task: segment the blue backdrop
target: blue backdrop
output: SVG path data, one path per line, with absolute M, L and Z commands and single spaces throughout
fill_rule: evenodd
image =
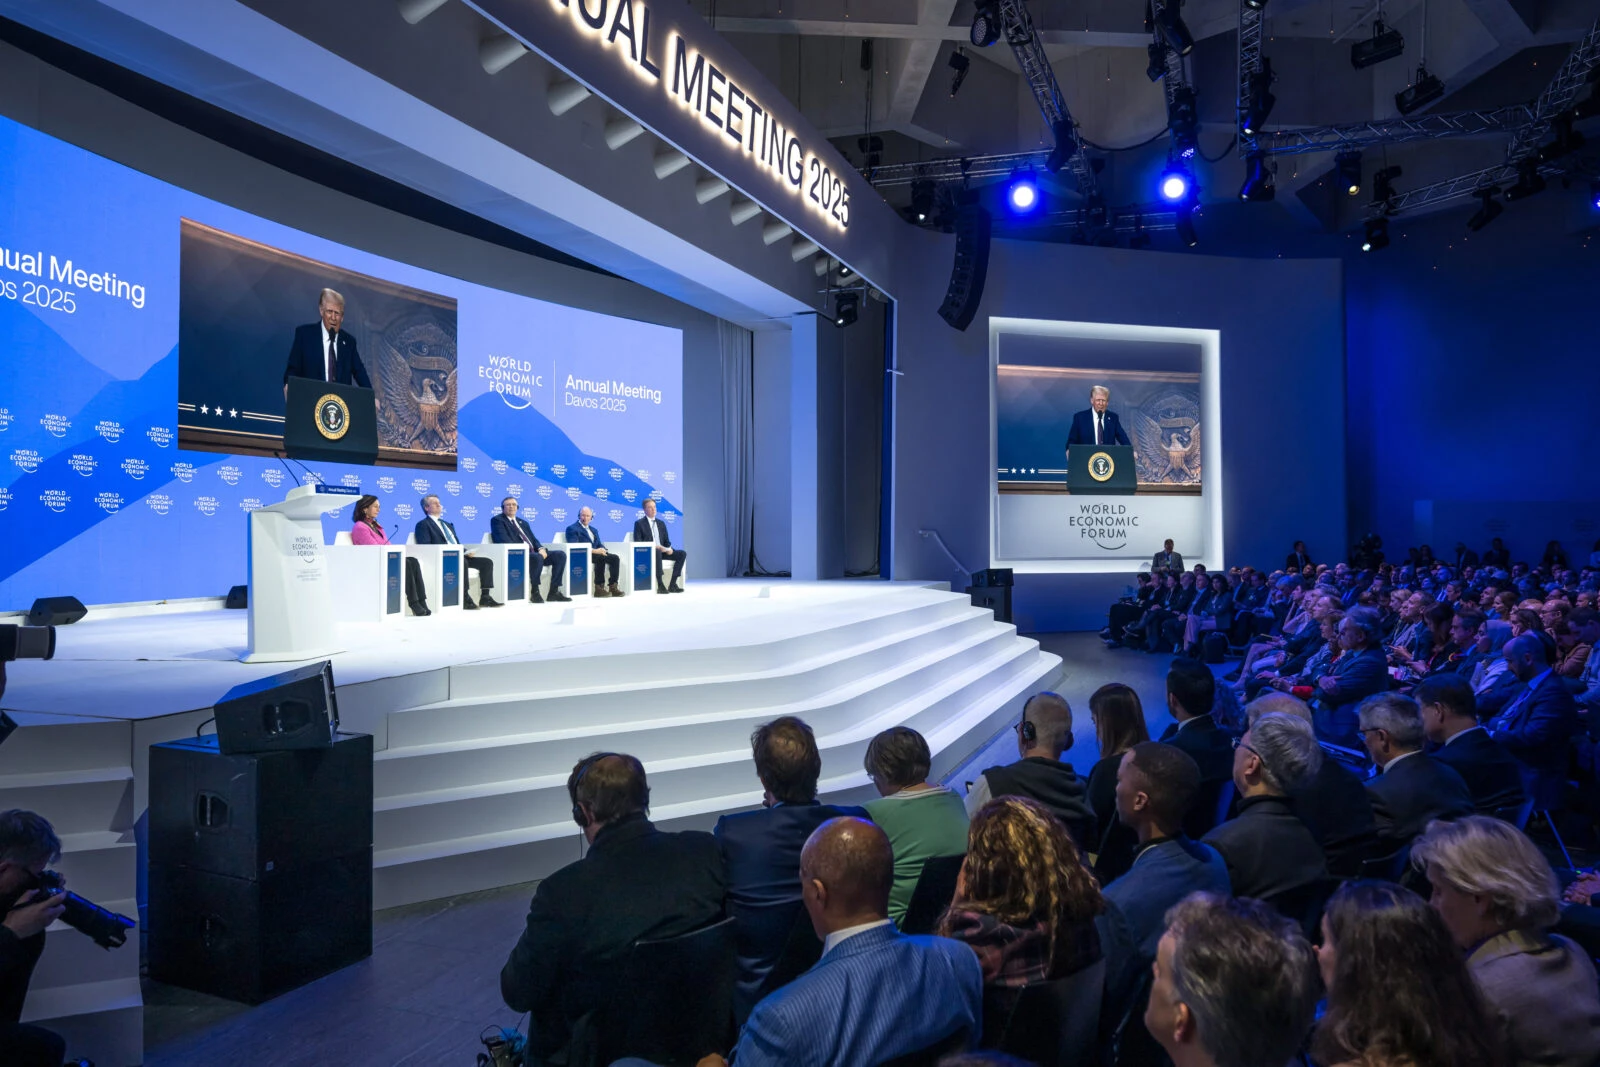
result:
M 0 120 L 0 338 L 4 339 L 4 384 L 0 388 L 0 541 L 0 609 L 24 608 L 37 596 L 71 592 L 91 604 L 220 594 L 246 578 L 246 513 L 280 499 L 297 477 L 274 459 L 180 450 L 177 437 L 180 219 L 186 218 L 325 263 L 452 298 L 458 303 L 458 467 L 451 471 L 313 464 L 317 476 L 379 495 L 384 525 L 399 541 L 420 516 L 419 497 L 437 493 L 465 541 L 479 540 L 504 495 L 519 497 L 523 514 L 546 541 L 589 505 L 604 538 L 621 540 L 650 494 L 668 523 L 679 520 L 682 491 L 682 336 L 678 330 L 534 300 L 387 260 L 249 215 L 146 176 L 7 120 Z M 327 540 L 350 523 L 348 508 L 325 519 Z

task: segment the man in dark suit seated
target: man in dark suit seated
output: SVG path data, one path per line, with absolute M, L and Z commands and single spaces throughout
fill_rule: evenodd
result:
M 567 527 L 565 534 L 568 543 L 583 543 L 591 546 L 591 566 L 593 577 L 593 595 L 598 598 L 605 597 L 620 597 L 624 595 L 618 583 L 620 576 L 620 558 L 607 549 L 596 528 L 592 526 L 593 510 L 585 505 L 580 509 L 577 521 Z
M 1550 668 L 1547 647 L 1536 632 L 1528 632 L 1507 642 L 1502 651 L 1510 671 L 1527 686 L 1524 692 L 1512 701 L 1489 725 L 1489 733 L 1522 763 L 1524 783 L 1542 808 L 1557 804 L 1568 765 L 1570 743 L 1580 726 L 1576 703 L 1559 676 Z
M 1381 618 L 1373 608 L 1357 607 L 1348 612 L 1339 627 L 1339 640 L 1344 651 L 1328 673 L 1317 681 L 1315 715 L 1317 737 L 1341 747 L 1358 748 L 1356 707 L 1366 698 L 1389 689 L 1392 680 L 1388 672 L 1387 658 L 1381 644 L 1382 629 Z
M 320 322 L 297 326 L 283 377 L 285 398 L 287 394 L 287 382 L 290 377 L 301 377 L 370 389 L 371 384 L 359 354 L 355 339 L 341 329 L 345 303 L 343 296 L 330 288 L 321 290 L 318 307 Z
M 1323 850 L 1330 874 L 1337 877 L 1355 877 L 1359 872 L 1361 862 L 1371 856 L 1376 838 L 1376 824 L 1362 777 L 1344 763 L 1324 753 L 1316 773 L 1288 791 L 1294 813 L 1308 828 Z M 1270 693 L 1251 702 L 1245 711 L 1250 722 L 1269 712 L 1290 714 L 1312 724 L 1312 711 L 1302 700 L 1286 693 Z
M 1270 898 L 1302 888 L 1328 876 L 1325 855 L 1308 827 L 1294 814 L 1288 793 L 1314 776 L 1323 757 L 1311 726 L 1299 717 L 1282 713 L 1268 713 L 1257 716 L 1236 746 L 1233 772 L 1238 801 L 1236 816 L 1218 825 L 1202 839 L 1220 853 L 1227 865 L 1233 892 L 1240 897 Z
M 1366 748 L 1381 773 L 1365 782 L 1377 824 L 1380 851 L 1391 852 L 1407 845 L 1435 819 L 1451 820 L 1474 812 L 1471 793 L 1458 772 L 1424 753 L 1425 733 L 1419 707 L 1413 698 L 1397 693 L 1385 693 L 1368 699 L 1359 708 L 1360 733 Z
M 420 545 L 462 545 L 452 523 L 442 519 L 442 503 L 436 495 L 430 494 L 420 501 L 425 514 L 414 527 L 415 542 Z M 474 570 L 479 574 L 480 596 L 477 602 L 471 597 L 465 571 L 461 574 L 463 607 L 470 610 L 480 607 L 496 607 L 503 606 L 489 594 L 494 582 L 493 561 L 472 555 L 470 550 L 464 549 L 462 553 L 463 566 Z
M 804 906 L 824 947 L 821 961 L 799 978 L 760 1001 L 743 1027 L 732 1058 L 739 1067 L 820 1067 L 827 1065 L 876 1065 L 950 1041 L 968 1047 L 982 1034 L 982 971 L 975 953 L 968 945 L 940 937 L 902 935 L 888 918 L 889 891 L 893 880 L 893 853 L 886 834 L 870 821 L 836 817 L 815 829 L 802 851 L 799 871 Z M 721 1057 L 707 1057 L 699 1067 L 726 1067 Z
M 1190 840 L 1181 830 L 1187 813 L 1200 791 L 1200 771 L 1191 756 L 1172 746 L 1156 742 L 1144 742 L 1131 747 L 1118 766 L 1116 793 L 1117 820 L 1137 834 L 1138 846 L 1131 868 L 1104 887 L 1107 911 L 1096 920 L 1107 960 L 1106 997 L 1114 1015 L 1120 1014 L 1153 961 L 1169 909 L 1193 891 L 1230 895 L 1231 887 L 1224 859 L 1210 846 Z
M 566 1047 L 578 1022 L 615 994 L 615 982 L 635 941 L 675 937 L 721 920 L 727 879 L 714 836 L 701 831 L 661 833 L 648 819 L 649 790 L 643 766 L 632 756 L 599 752 L 578 762 L 566 784 L 574 817 L 589 845 L 588 854 L 537 883 L 524 930 L 500 974 L 502 998 L 514 1012 L 529 1012 L 528 1048 L 541 1062 Z
M 1215 825 L 1217 807 L 1223 787 L 1232 779 L 1234 759 L 1231 738 L 1216 723 L 1212 714 L 1216 693 L 1215 679 L 1208 665 L 1177 657 L 1170 666 L 1166 681 L 1167 705 L 1176 722 L 1162 733 L 1160 740 L 1186 752 L 1195 760 L 1201 775 L 1200 791 L 1186 818 L 1184 829 L 1189 836 L 1198 839 Z
M 1083 851 L 1092 848 L 1099 824 L 1087 799 L 1087 784 L 1061 756 L 1074 743 L 1071 708 L 1063 697 L 1053 692 L 1040 692 L 1027 699 L 1016 728 L 1019 759 L 1016 763 L 988 768 L 977 777 L 964 800 L 969 818 L 996 796 L 1021 796 L 1037 801 L 1063 822 Z
M 811 833 L 825 821 L 840 816 L 867 818 L 864 809 L 820 804 L 815 795 L 822 764 L 812 729 L 797 717 L 783 717 L 758 727 L 751 739 L 756 774 L 764 789 L 763 809 L 722 816 L 713 831 L 721 848 L 728 875 L 728 909 L 736 922 L 739 974 L 735 997 L 736 1019 L 742 1023 L 764 991 L 763 982 L 784 951 L 791 928 L 802 912 L 799 867 L 801 850 Z
M 1521 804 L 1525 796 L 1520 767 L 1516 759 L 1480 725 L 1477 718 L 1474 693 L 1469 683 L 1459 676 L 1441 675 L 1423 680 L 1413 693 L 1420 708 L 1426 736 L 1433 746 L 1428 753 L 1433 759 L 1456 770 L 1468 787 L 1476 813 L 1488 814 Z
M 1117 414 L 1108 410 L 1110 393 L 1109 388 L 1095 385 L 1091 390 L 1091 408 L 1074 413 L 1066 445 L 1069 456 L 1073 445 L 1131 445 L 1131 441 L 1121 426 Z
M 655 546 L 655 574 L 658 593 L 680 593 L 684 591 L 682 585 L 683 569 L 686 559 L 686 551 L 672 545 L 666 525 L 656 518 L 657 505 L 654 499 L 647 497 L 642 504 L 644 515 L 635 522 L 633 537 L 635 543 L 653 542 Z M 664 563 L 673 563 L 673 580 L 670 587 L 663 582 Z
M 494 543 L 523 544 L 529 548 L 527 570 L 530 587 L 529 601 L 542 604 L 545 599 L 540 592 L 543 568 L 548 564 L 551 569 L 550 602 L 567 602 L 571 600 L 561 592 L 567 560 L 567 552 L 543 546 L 526 521 L 518 516 L 519 504 L 515 498 L 508 496 L 502 501 L 501 512 L 491 519 L 491 538 Z

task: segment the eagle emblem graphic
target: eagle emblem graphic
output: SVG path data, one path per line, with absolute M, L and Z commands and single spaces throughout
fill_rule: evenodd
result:
M 454 452 L 457 446 L 457 355 L 455 334 L 430 315 L 416 313 L 396 320 L 378 334 L 379 392 L 378 418 L 380 438 L 387 446 L 437 452 Z
M 1153 396 L 1134 410 L 1129 418 L 1137 451 L 1138 481 L 1147 484 L 1198 484 L 1201 480 L 1201 430 L 1197 398 L 1170 389 Z

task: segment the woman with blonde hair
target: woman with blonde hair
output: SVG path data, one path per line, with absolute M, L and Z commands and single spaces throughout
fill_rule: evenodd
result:
M 1067 977 L 1103 958 L 1094 919 L 1106 909 L 1098 884 L 1084 866 L 1075 843 L 1063 824 L 1037 801 L 1007 795 L 985 804 L 971 820 L 966 853 L 952 904 L 939 923 L 938 934 L 970 944 L 978 956 L 987 986 L 1014 988 Z
M 1451 822 L 1434 821 L 1412 847 L 1412 858 L 1433 887 L 1431 903 L 1439 913 L 1488 1002 L 1502 1020 L 1516 1063 L 1584 1067 L 1600 1063 L 1600 993 L 1593 964 L 1576 944 L 1550 932 L 1560 915 L 1557 879 L 1543 855 L 1523 833 L 1508 823 L 1480 815 Z

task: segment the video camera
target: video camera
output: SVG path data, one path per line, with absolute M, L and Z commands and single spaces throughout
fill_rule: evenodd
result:
M 52 626 L 33 626 L 6 624 L 0 626 L 0 662 L 7 662 L 19 659 L 53 659 L 56 643 L 56 628 Z
M 58 872 L 47 870 L 38 875 L 38 883 L 45 896 L 60 896 L 66 906 L 60 918 L 68 925 L 89 937 L 102 947 L 108 949 L 122 946 L 127 941 L 127 931 L 136 925 L 135 921 L 123 915 L 109 911 L 64 888 L 65 880 Z

